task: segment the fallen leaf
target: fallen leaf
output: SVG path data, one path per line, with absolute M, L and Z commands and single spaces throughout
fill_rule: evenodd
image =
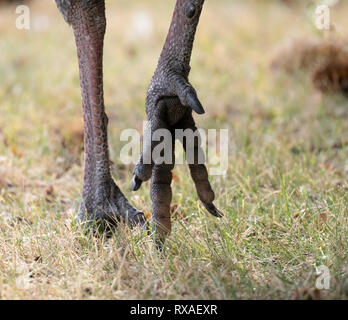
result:
M 178 181 L 179 180 L 177 176 L 173 171 L 172 173 L 172 177 L 173 181 Z
M 151 212 L 147 211 L 148 212 L 144 212 L 144 215 L 147 220 L 151 220 L 152 215 Z
M 16 146 L 12 145 L 11 148 L 10 147 L 12 153 L 16 156 L 20 158 L 24 157 L 23 156 L 23 153 L 21 151 L 20 152 Z
M 53 195 L 54 191 L 54 187 L 51 185 L 45 190 L 46 196 L 50 196 Z

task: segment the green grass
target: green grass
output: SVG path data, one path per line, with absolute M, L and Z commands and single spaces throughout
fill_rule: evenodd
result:
M 216 204 L 226 215 L 221 221 L 208 216 L 199 202 L 185 166 L 176 167 L 175 172 L 178 178 L 173 184 L 173 228 L 164 256 L 155 251 L 151 238 L 143 236 L 140 231 L 119 227 L 110 239 L 86 234 L 72 223 L 72 216 L 78 207 L 82 183 L 81 108 L 77 63 L 72 32 L 64 23 L 52 1 L 34 1 L 31 7 L 34 20 L 45 14 L 50 23 L 46 30 L 16 31 L 14 8 L 1 9 L 0 16 L 0 255 L 0 299 L 115 299 L 296 299 L 320 298 L 343 299 L 348 298 L 348 220 L 348 112 L 347 99 L 340 96 L 323 96 L 313 90 L 308 73 L 300 71 L 294 75 L 270 72 L 270 64 L 275 48 L 294 36 L 321 37 L 308 21 L 308 8 L 284 6 L 275 1 L 267 2 L 218 0 L 207 1 L 198 33 L 192 63 L 191 79 L 205 105 L 206 115 L 195 118 L 199 126 L 205 128 L 229 128 L 229 169 L 226 177 L 211 177 L 217 197 Z M 135 206 L 146 211 L 151 211 L 148 183 L 137 194 L 129 191 L 132 166 L 121 165 L 119 158 L 121 131 L 126 128 L 141 128 L 145 116 L 144 103 L 146 89 L 156 64 L 168 26 L 174 1 L 110 1 L 108 5 L 108 28 L 105 45 L 105 99 L 109 119 L 111 158 L 114 162 L 113 173 L 119 185 Z M 148 40 L 134 38 L 127 27 L 136 10 L 147 11 L 153 19 L 154 33 Z M 330 290 L 315 291 L 315 266 L 326 265 L 331 273 Z M 342 3 L 331 15 L 341 31 L 348 30 L 347 5 Z

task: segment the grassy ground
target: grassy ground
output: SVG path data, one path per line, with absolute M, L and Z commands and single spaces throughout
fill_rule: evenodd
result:
M 175 168 L 173 211 L 174 228 L 164 256 L 157 253 L 150 238 L 141 236 L 139 231 L 119 228 L 110 239 L 88 235 L 70 222 L 79 203 L 82 180 L 82 137 L 80 93 L 75 49 L 71 31 L 64 23 L 52 1 L 32 1 L 32 31 L 16 31 L 14 7 L 0 9 L 0 299 L 61 299 L 160 299 L 228 299 L 263 298 L 270 299 L 347 298 L 348 206 L 348 112 L 347 99 L 338 95 L 323 96 L 314 90 L 307 74 L 300 71 L 292 75 L 271 72 L 270 65 L 275 49 L 291 37 L 325 37 L 310 25 L 308 8 L 281 5 L 279 1 L 220 1 L 207 1 L 198 34 L 193 58 L 191 79 L 198 91 L 207 111 L 206 116 L 196 117 L 200 128 L 228 128 L 230 132 L 229 170 L 227 176 L 210 178 L 218 197 L 216 203 L 225 214 L 223 220 L 216 220 L 207 215 L 199 203 L 185 166 Z M 105 98 L 110 121 L 109 132 L 113 173 L 120 186 L 136 207 L 150 212 L 151 206 L 147 184 L 136 194 L 129 191 L 132 167 L 119 163 L 120 133 L 125 128 L 141 128 L 144 117 L 144 96 L 167 30 L 174 1 L 112 1 L 108 2 L 108 28 L 105 47 Z M 153 33 L 142 39 L 133 21 L 139 12 L 148 12 L 153 22 Z M 315 266 L 326 265 L 331 273 L 330 290 L 315 291 Z M 338 32 L 348 30 L 347 3 L 342 4 L 331 13 Z

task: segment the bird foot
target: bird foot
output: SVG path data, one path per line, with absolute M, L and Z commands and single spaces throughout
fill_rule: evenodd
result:
M 83 200 L 74 221 L 77 223 L 85 223 L 106 222 L 112 225 L 116 225 L 119 221 L 125 223 L 131 227 L 139 226 L 144 227 L 146 222 L 146 218 L 144 214 L 129 204 L 128 200 L 113 181 L 111 183 L 111 191 L 106 198 L 104 193 L 99 196 L 95 196 L 93 201 L 87 197 Z M 96 202 L 95 198 L 98 199 Z

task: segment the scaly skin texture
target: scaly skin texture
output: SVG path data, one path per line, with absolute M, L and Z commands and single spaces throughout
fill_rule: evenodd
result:
M 107 125 L 108 121 L 104 109 L 103 86 L 103 44 L 106 25 L 104 0 L 56 0 L 57 5 L 67 22 L 72 26 L 75 37 L 78 55 L 83 106 L 84 126 L 85 162 L 84 175 L 83 200 L 77 218 L 82 221 L 99 220 L 114 222 L 120 220 L 127 221 L 131 226 L 144 223 L 145 219 L 143 214 L 131 206 L 125 197 L 112 179 L 109 166 L 109 157 L 107 135 Z
M 177 0 L 175 9 L 170 29 L 155 72 L 148 90 L 146 102 L 146 110 L 149 126 L 146 130 L 153 132 L 159 129 L 168 129 L 173 134 L 175 129 L 186 129 L 197 130 L 192 114 L 192 109 L 200 115 L 205 112 L 197 96 L 196 91 L 189 82 L 190 62 L 193 45 L 197 27 L 203 6 L 205 0 Z M 151 155 L 153 150 L 161 141 L 147 143 L 144 140 L 143 151 L 138 163 L 134 169 L 132 185 L 133 190 L 139 189 L 143 181 L 151 179 L 151 185 L 150 189 L 152 204 L 153 228 L 155 232 L 157 244 L 161 247 L 165 239 L 171 231 L 170 205 L 172 197 L 171 185 L 173 164 L 160 164 Z M 222 215 L 216 208 L 213 203 L 215 196 L 208 179 L 208 173 L 204 164 L 198 163 L 198 155 L 203 153 L 199 142 L 195 139 L 194 150 L 194 161 L 189 166 L 191 175 L 196 187 L 199 198 L 210 213 L 218 218 Z M 186 139 L 181 140 L 186 152 Z M 151 164 L 145 163 L 144 159 L 152 159 Z M 174 150 L 174 140 L 168 150 Z
M 55 0 L 66 21 L 73 27 L 78 52 L 85 130 L 85 168 L 83 194 L 83 202 L 77 218 L 83 220 L 113 220 L 126 219 L 131 225 L 144 223 L 144 215 L 132 207 L 114 182 L 110 174 L 107 135 L 107 118 L 104 110 L 102 70 L 103 43 L 106 24 L 104 0 Z M 192 114 L 192 109 L 200 115 L 205 112 L 197 96 L 196 92 L 188 80 L 192 49 L 196 31 L 203 5 L 205 0 L 177 0 L 171 26 L 156 70 L 148 90 L 146 102 L 146 112 L 150 124 L 149 129 L 153 132 L 159 129 L 167 129 L 173 134 L 175 129 L 186 129 L 197 130 Z M 154 159 L 151 164 L 143 164 L 144 155 L 150 154 L 159 142 L 151 142 L 144 146 L 142 156 L 135 168 L 132 185 L 133 190 L 137 190 L 142 182 L 151 178 L 151 196 L 153 207 L 153 227 L 155 231 L 157 244 L 162 245 L 171 228 L 170 205 L 172 197 L 171 185 L 173 164 L 161 164 Z M 204 164 L 198 164 L 198 156 L 202 151 L 199 141 L 195 140 L 194 148 L 194 162 L 188 165 L 200 199 L 210 213 L 218 217 L 222 215 L 214 205 L 214 193 L 209 183 L 207 170 Z M 185 137 L 182 141 L 185 151 L 187 147 Z M 169 147 L 174 153 L 174 142 Z

